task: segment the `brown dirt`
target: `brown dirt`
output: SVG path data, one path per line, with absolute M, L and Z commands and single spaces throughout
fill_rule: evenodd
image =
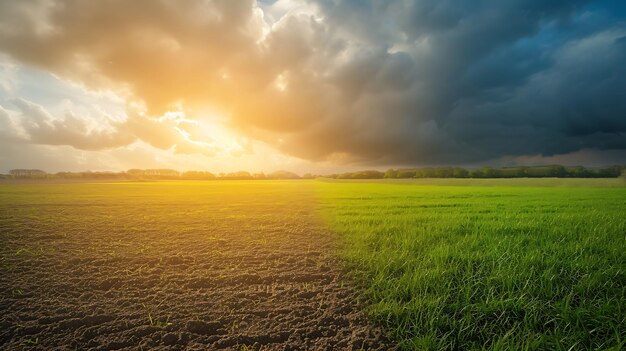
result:
M 1 202 L 0 207 L 0 237 L 3 246 L 0 257 L 0 350 L 39 349 L 155 349 L 318 350 L 355 349 L 386 350 L 391 348 L 380 328 L 372 325 L 361 311 L 358 295 L 345 278 L 335 257 L 335 239 L 318 224 L 306 193 L 278 199 L 276 194 L 257 193 L 230 195 L 222 201 L 205 201 L 190 188 L 167 197 L 149 194 L 139 186 L 118 195 L 88 195 L 89 189 L 43 196 L 28 192 L 19 203 Z

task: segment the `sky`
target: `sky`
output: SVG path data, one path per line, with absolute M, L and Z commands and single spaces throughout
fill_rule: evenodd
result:
M 168 168 L 217 172 L 289 170 L 299 172 L 325 173 L 364 169 L 455 165 L 468 167 L 555 164 L 597 166 L 626 163 L 626 1 L 539 0 L 394 0 L 260 0 L 159 0 L 0 0 L 0 173 L 15 168 L 39 168 L 47 171 L 124 170 L 132 168 Z

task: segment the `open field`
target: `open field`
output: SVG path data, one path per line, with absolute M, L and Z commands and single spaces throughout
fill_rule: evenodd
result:
M 380 330 L 369 325 L 357 303 L 358 298 L 343 277 L 334 255 L 336 243 L 314 215 L 312 182 L 186 182 L 0 185 L 0 350 L 63 348 L 68 349 L 231 349 L 235 350 L 270 349 L 387 349 Z
M 545 179 L 452 180 L 437 179 L 388 182 L 336 182 L 318 183 L 321 201 L 327 221 L 344 241 L 344 257 L 362 284 L 366 295 L 374 304 L 368 311 L 391 330 L 403 349 L 476 349 L 485 348 L 518 350 L 623 349 L 626 344 L 626 193 L 623 180 Z
M 193 181 L 48 184 L 0 184 L 0 350 L 67 348 L 78 349 L 298 349 L 391 349 L 386 333 L 403 349 L 624 349 L 626 332 L 626 187 L 622 179 L 501 179 L 495 180 L 425 179 L 382 181 Z

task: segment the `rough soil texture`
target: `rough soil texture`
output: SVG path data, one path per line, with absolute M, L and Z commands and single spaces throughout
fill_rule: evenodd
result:
M 40 349 L 94 349 L 98 350 L 137 349 L 333 350 L 342 349 L 391 350 L 380 328 L 373 326 L 364 315 L 355 290 L 345 278 L 334 255 L 336 245 L 333 236 L 322 229 L 312 209 L 308 191 L 290 189 L 290 196 L 268 189 L 244 189 L 235 195 L 216 189 L 195 189 L 190 185 L 166 195 L 134 184 L 120 192 L 112 184 L 110 190 L 94 195 L 94 190 L 84 185 L 66 185 L 57 192 L 48 189 L 49 185 L 33 190 L 31 185 L 22 185 L 24 193 L 11 194 L 20 198 L 0 200 L 0 350 Z

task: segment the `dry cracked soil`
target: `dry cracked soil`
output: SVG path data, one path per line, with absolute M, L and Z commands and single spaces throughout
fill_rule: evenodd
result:
M 234 184 L 109 184 L 15 185 L 4 192 L 0 204 L 0 312 L 0 350 L 45 349 L 105 350 L 137 349 L 190 350 L 219 349 L 248 350 L 387 350 L 392 348 L 381 329 L 368 320 L 353 284 L 346 277 L 336 256 L 336 238 L 320 225 L 310 190 L 293 185 Z

